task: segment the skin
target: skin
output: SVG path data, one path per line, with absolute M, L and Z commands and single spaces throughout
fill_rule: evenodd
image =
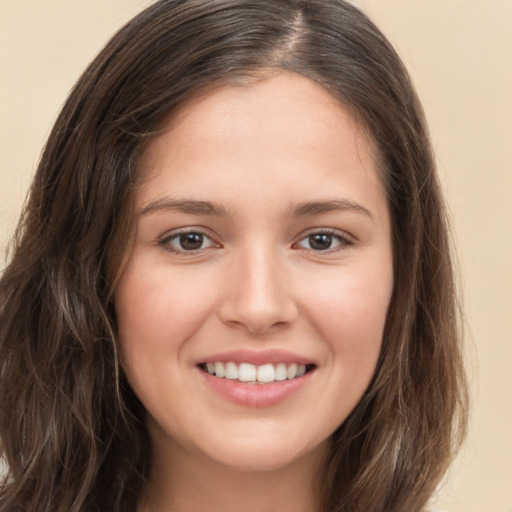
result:
M 251 85 L 218 87 L 193 99 L 169 120 L 163 133 L 152 141 L 143 161 L 141 183 L 135 192 L 138 225 L 134 246 L 115 296 L 123 364 L 129 382 L 148 411 L 147 425 L 152 443 L 152 469 L 141 510 L 216 511 L 259 511 L 315 511 L 315 478 L 323 462 L 330 436 L 360 401 L 373 376 L 380 351 L 385 321 L 393 286 L 390 216 L 369 140 L 345 108 L 316 83 L 293 73 L 276 72 Z M 209 355 L 242 348 L 256 351 L 271 348 L 284 349 L 309 359 L 316 365 L 306 385 L 279 404 L 268 407 L 249 407 L 234 403 L 210 389 L 196 363 Z M 199 249 L 187 252 L 176 235 L 182 228 L 204 235 Z M 329 248 L 322 250 L 312 244 L 309 235 L 327 233 Z M 187 205 L 176 206 L 175 201 L 197 201 L 213 203 L 212 211 Z M 305 209 L 303 204 L 312 202 L 324 205 Z

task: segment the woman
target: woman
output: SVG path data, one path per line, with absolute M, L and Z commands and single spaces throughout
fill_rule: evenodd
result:
M 446 220 L 423 113 L 405 69 L 388 41 L 360 11 L 340 0 L 158 1 L 119 31 L 81 77 L 64 106 L 45 148 L 18 231 L 13 257 L 1 280 L 1 325 L 0 438 L 9 469 L 0 494 L 0 511 L 164 511 L 168 510 L 423 511 L 464 433 L 466 396 Z

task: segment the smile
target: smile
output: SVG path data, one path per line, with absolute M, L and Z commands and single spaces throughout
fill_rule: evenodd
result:
M 318 365 L 308 356 L 287 351 L 276 348 L 258 350 L 242 349 L 216 353 L 205 356 L 196 362 L 196 367 L 206 387 L 219 397 L 240 406 L 261 408 L 275 406 L 296 396 L 309 387 L 315 381 Z
M 273 364 L 269 363 L 259 365 L 243 362 L 239 363 L 231 362 L 217 362 L 200 363 L 199 367 L 210 375 L 217 377 L 245 383 L 257 383 L 264 384 L 279 381 L 293 380 L 301 377 L 305 374 L 313 369 L 315 365 L 310 364 L 284 363 Z

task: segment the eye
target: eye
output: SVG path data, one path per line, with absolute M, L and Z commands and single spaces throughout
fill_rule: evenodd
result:
M 310 234 L 300 240 L 297 245 L 301 248 L 318 252 L 326 252 L 344 248 L 353 244 L 353 242 L 346 236 L 340 233 L 327 230 L 325 231 L 318 231 Z
M 166 249 L 176 253 L 192 253 L 217 246 L 212 240 L 212 239 L 202 232 L 194 231 L 181 231 L 167 236 L 158 243 Z

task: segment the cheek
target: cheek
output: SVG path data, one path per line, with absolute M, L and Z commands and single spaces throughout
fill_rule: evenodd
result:
M 135 259 L 126 269 L 116 293 L 115 300 L 121 342 L 124 351 L 139 340 L 144 340 L 144 345 L 150 344 L 155 348 L 160 345 L 163 350 L 167 347 L 174 348 L 192 332 L 208 313 L 212 300 L 207 290 L 212 288 L 196 281 L 197 277 L 190 276 L 187 272 L 170 270 L 152 265 L 142 265 Z
M 148 410 L 158 411 L 162 408 L 161 401 L 166 399 L 161 390 L 171 387 L 178 391 L 170 401 L 166 402 L 166 409 L 172 410 L 180 408 L 180 402 L 174 398 L 178 396 L 187 404 L 188 391 L 178 376 L 180 369 L 187 366 L 188 362 L 184 349 L 188 341 L 204 323 L 211 309 L 212 299 L 209 286 L 203 286 L 206 276 L 196 273 L 195 277 L 183 269 L 170 269 L 168 265 L 159 265 L 135 253 L 125 270 L 115 294 L 115 301 L 122 366 L 133 389 Z
M 387 313 L 392 291 L 392 278 L 391 263 L 383 266 L 375 266 L 376 270 L 368 270 L 368 267 L 359 269 L 355 268 L 348 271 L 338 269 L 330 275 L 326 275 L 323 279 L 316 279 L 316 287 L 311 287 L 308 296 L 308 305 L 314 329 L 328 344 L 339 362 L 343 364 L 347 371 L 351 371 L 351 366 L 356 370 L 366 367 L 373 373 L 380 351 Z M 378 269 L 388 269 L 384 272 Z

